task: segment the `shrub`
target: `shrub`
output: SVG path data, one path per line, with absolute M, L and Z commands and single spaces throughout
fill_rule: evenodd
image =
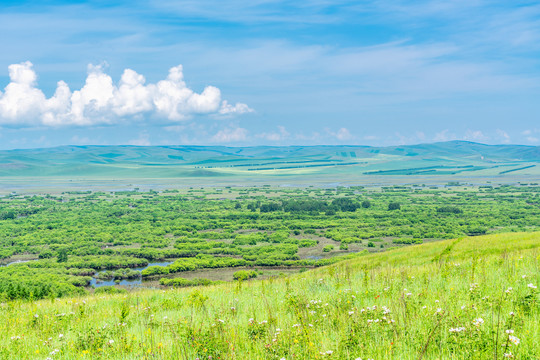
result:
M 238 270 L 240 271 L 236 271 L 233 275 L 233 279 L 236 280 L 246 280 L 257 277 L 257 272 L 253 270 Z
M 400 204 L 396 202 L 390 202 L 388 205 L 388 210 L 399 210 L 400 208 Z

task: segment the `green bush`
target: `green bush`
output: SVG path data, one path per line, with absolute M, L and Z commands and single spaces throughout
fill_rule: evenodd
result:
M 240 281 L 246 280 L 257 277 L 257 272 L 253 270 L 238 270 L 240 271 L 236 271 L 233 275 L 233 279 L 236 280 L 242 280 Z

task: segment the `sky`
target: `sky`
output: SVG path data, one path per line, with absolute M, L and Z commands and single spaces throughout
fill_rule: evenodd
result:
M 227 146 L 343 144 L 380 146 L 462 140 L 493 144 L 540 145 L 540 5 L 539 1 L 427 0 L 404 1 L 396 0 L 260 0 L 62 1 L 3 1 L 0 5 L 0 149 L 37 148 L 64 145 L 223 145 Z

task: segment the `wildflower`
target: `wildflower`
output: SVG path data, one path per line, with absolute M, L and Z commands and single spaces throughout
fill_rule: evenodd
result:
M 478 318 L 474 320 L 473 324 L 477 327 L 478 327 L 484 323 L 484 320 L 482 318 Z
M 532 289 L 537 289 L 537 286 L 536 286 L 531 283 L 530 282 L 527 286 Z
M 528 278 L 527 277 L 527 275 L 522 275 L 522 279 Z
M 519 345 L 520 341 L 520 339 L 512 335 L 509 335 L 509 341 L 513 343 L 515 345 Z
M 513 334 L 514 332 L 514 330 L 510 329 L 509 329 L 505 331 L 507 334 Z
M 513 289 L 514 288 L 510 287 L 506 290 L 505 289 L 505 293 L 507 293 L 507 294 L 511 292 Z
M 504 357 L 507 358 L 514 358 L 514 355 L 510 353 L 504 353 Z
M 39 316 L 40 315 L 36 314 L 35 313 L 34 318 L 39 318 Z
M 108 341 L 108 344 L 111 345 L 114 343 L 114 339 L 113 341 L 112 339 Z
M 515 316 L 515 313 L 514 312 L 510 312 L 509 315 L 511 316 Z
M 467 330 L 464 328 L 466 327 L 458 327 L 456 328 L 450 328 L 449 331 L 453 333 L 455 333 Z
M 332 355 L 333 353 L 333 351 L 329 350 L 327 351 L 326 352 L 327 355 Z
M 353 315 L 354 313 L 354 311 L 349 311 L 348 313 L 349 315 Z

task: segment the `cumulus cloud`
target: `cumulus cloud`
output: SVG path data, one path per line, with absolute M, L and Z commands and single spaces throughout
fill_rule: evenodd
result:
M 489 137 L 483 134 L 483 132 L 479 130 L 472 130 L 468 129 L 465 134 L 464 138 L 462 139 L 469 141 L 481 141 L 485 142 L 485 141 L 489 140 Z
M 19 64 L 13 64 L 8 67 L 10 82 L 0 94 L 0 124 L 15 126 L 85 126 L 117 123 L 127 119 L 136 119 L 144 116 L 172 122 L 177 122 L 189 119 L 195 115 L 237 115 L 254 111 L 245 104 L 239 102 L 233 105 L 222 99 L 220 90 L 213 86 L 208 86 L 199 94 L 188 88 L 184 80 L 182 65 L 171 68 L 166 79 L 159 81 L 155 84 L 146 84 L 144 76 L 130 69 L 125 69 L 118 84 L 114 83 L 111 77 L 103 71 L 103 65 L 89 65 L 87 78 L 83 88 L 72 92 L 65 82 L 59 81 L 54 95 L 48 99 L 37 86 L 37 75 L 33 69 L 32 63 L 27 61 Z
M 278 132 L 272 131 L 274 132 L 265 132 L 255 135 L 255 137 L 265 139 L 269 141 L 282 141 L 289 138 L 290 137 L 290 133 L 288 132 L 284 126 L 278 126 Z
M 344 141 L 351 140 L 355 138 L 350 132 L 347 128 L 342 127 L 336 132 L 333 131 L 328 128 L 325 129 L 326 133 L 332 137 L 333 137 L 340 141 Z
M 448 129 L 443 130 L 443 131 L 436 133 L 433 139 L 433 141 L 438 142 L 444 142 L 453 140 L 457 139 L 456 135 L 452 133 L 450 133 Z
M 247 140 L 248 131 L 244 128 L 239 127 L 237 128 L 229 128 L 223 129 L 213 136 L 212 139 L 215 142 L 223 143 L 243 141 Z

